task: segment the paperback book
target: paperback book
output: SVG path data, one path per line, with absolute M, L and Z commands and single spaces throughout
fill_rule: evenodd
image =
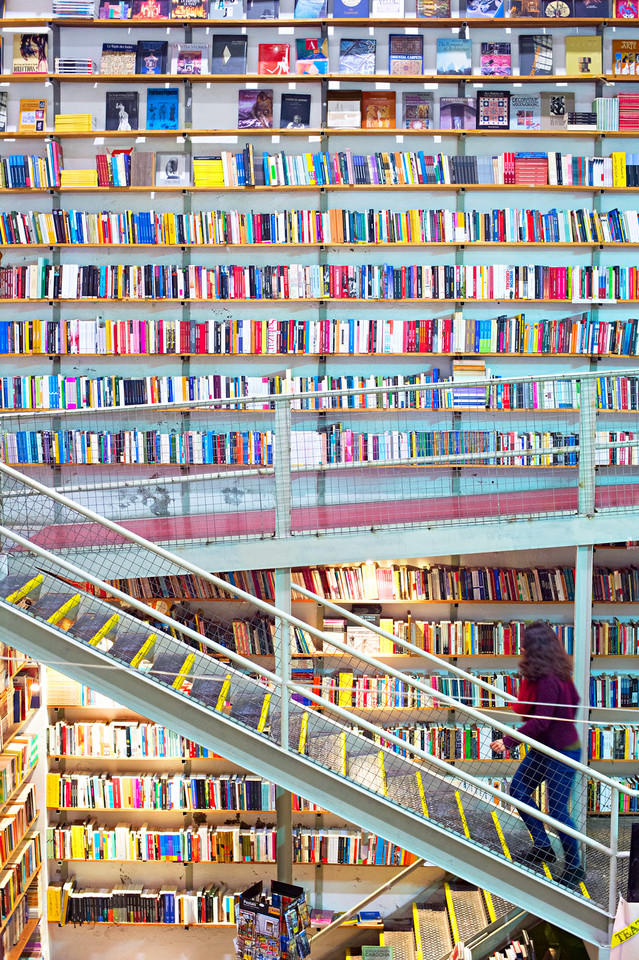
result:
M 487 90 L 477 92 L 477 116 L 476 123 L 477 129 L 501 129 L 508 130 L 510 125 L 510 93 L 506 91 L 499 91 Z
M 363 91 L 361 107 L 361 127 L 366 128 L 396 128 L 396 91 L 385 90 L 387 91 Z
M 136 20 L 149 20 L 170 19 L 171 13 L 171 0 L 132 0 L 132 10 L 131 19 Z
M 389 34 L 389 74 L 393 76 L 418 76 L 423 74 L 423 35 Z
M 244 5 L 243 0 L 211 0 L 209 7 L 209 19 L 230 20 L 239 20 L 243 18 L 244 10 Z
M 125 20 L 131 18 L 131 0 L 100 0 L 98 19 L 112 19 Z
M 339 68 L 339 74 L 370 75 L 375 74 L 376 40 L 371 38 L 347 39 L 343 37 L 340 41 Z
M 434 99 L 432 94 L 416 92 L 408 92 L 404 91 L 402 95 L 402 127 L 405 129 L 430 129 L 433 125 L 433 107 Z
M 342 91 L 328 90 L 327 95 L 327 126 L 333 128 L 361 128 L 361 93 L 357 91 Z
M 632 76 L 639 75 L 639 41 L 624 39 L 622 40 L 612 40 L 612 58 L 613 74 L 621 76 Z
M 120 92 L 106 92 L 106 115 L 105 130 L 139 130 L 139 93 L 135 91 L 122 91 Z
M 507 76 L 511 75 L 511 44 L 508 42 L 482 42 L 480 60 L 481 74 L 487 76 Z
M 417 4 L 416 8 L 417 18 L 430 19 L 449 18 L 451 14 L 450 5 L 450 0 L 417 0 Z
M 506 9 L 505 14 L 507 18 L 536 18 L 541 16 L 541 0 L 506 0 Z
M 213 34 L 211 74 L 241 75 L 246 73 L 248 39 L 247 35 L 227 34 Z
M 273 128 L 273 89 L 251 90 L 239 90 L 238 107 L 238 128 Z
M 208 18 L 208 0 L 171 0 L 171 15 L 172 19 L 181 20 L 203 20 Z
M 103 43 L 100 64 L 100 73 L 106 75 L 133 75 L 136 71 L 136 54 L 137 48 L 135 44 L 115 43 Z
M 280 4 L 279 0 L 247 0 L 247 19 L 257 20 L 262 19 L 279 19 Z
M 606 19 L 610 14 L 610 4 L 609 0 L 575 0 L 574 7 L 576 17 L 581 18 L 597 18 Z
M 479 18 L 488 19 L 503 18 L 505 14 L 504 7 L 504 0 L 465 0 L 466 12 L 466 16 L 470 18 Z
M 46 125 L 46 114 L 47 106 L 46 99 L 20 99 L 18 131 L 25 132 L 41 133 L 45 131 Z
M 614 0 L 614 17 L 621 19 L 639 19 L 639 0 Z
M 320 75 L 327 74 L 329 62 L 328 53 L 328 38 L 296 38 L 296 75 L 307 75 L 311 74 Z
M 179 88 L 149 88 L 147 92 L 146 115 L 146 130 L 171 130 L 179 128 Z
M 356 18 L 363 19 L 369 17 L 369 0 L 333 0 L 333 18 L 344 19 Z
M 472 63 L 472 41 L 468 39 L 459 39 L 437 38 L 437 75 L 470 75 Z
M 553 71 L 552 36 L 548 34 L 536 35 L 526 35 L 519 36 L 519 65 L 520 75 L 550 75 Z
M 567 125 L 568 112 L 574 112 L 575 108 L 575 97 L 574 93 L 559 93 L 542 91 L 541 98 L 541 129 L 565 129 Z
M 17 74 L 46 74 L 48 70 L 47 54 L 48 50 L 48 34 L 25 34 L 13 34 L 13 58 L 12 73 Z
M 475 98 L 449 97 L 441 97 L 439 102 L 440 106 L 440 115 L 439 128 L 444 129 L 476 129 L 477 111 L 477 103 Z
M 566 73 L 570 75 L 593 74 L 598 75 L 602 74 L 602 37 L 595 35 L 565 36 Z
M 404 18 L 404 0 L 371 0 L 371 10 L 370 14 L 371 18 Z
M 166 74 L 167 70 L 168 41 L 160 40 L 140 40 L 137 44 L 135 70 L 136 74 Z
M 8 95 L 6 91 L 0 91 L 0 132 L 6 132 L 7 128 L 7 115 Z
M 311 96 L 307 94 L 283 93 L 281 98 L 280 115 L 280 129 L 300 129 L 309 128 L 310 122 Z
M 282 43 L 260 43 L 258 49 L 258 74 L 263 75 L 288 75 L 290 64 L 290 45 Z
M 327 0 L 295 0 L 294 13 L 294 18 L 299 19 L 316 19 L 325 17 L 327 12 Z
M 557 18 L 561 19 L 573 16 L 573 7 L 572 0 L 541 0 L 542 6 L 542 16 L 550 18 Z
M 181 153 L 156 154 L 155 186 L 190 186 L 190 174 L 187 163 L 187 157 Z
M 190 43 L 171 44 L 171 73 L 176 75 L 197 76 L 209 73 L 208 47 L 202 44 Z M 215 35 L 213 41 L 213 48 L 215 52 Z M 214 73 L 222 71 L 210 70 Z
M 511 95 L 510 100 L 510 129 L 515 130 L 524 130 L 528 131 L 541 129 L 541 95 Z

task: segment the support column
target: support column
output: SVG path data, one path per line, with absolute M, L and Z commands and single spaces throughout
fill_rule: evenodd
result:
M 277 879 L 282 882 L 293 883 L 292 861 L 293 857 L 292 826 L 292 797 L 290 792 L 276 786 L 276 817 L 277 839 L 276 843 Z M 291 661 L 291 627 L 281 620 L 277 626 L 275 641 L 275 671 L 282 679 L 290 679 Z M 281 568 L 274 571 L 275 591 L 275 606 L 286 613 L 291 613 L 291 585 L 290 568 Z M 288 749 L 289 733 L 289 704 L 288 695 L 283 693 L 281 701 L 281 744 L 284 749 Z M 284 409 L 289 410 L 288 404 Z

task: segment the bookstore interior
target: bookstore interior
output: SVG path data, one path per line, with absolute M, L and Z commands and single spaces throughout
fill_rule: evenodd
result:
M 639 955 L 639 733 L 639 342 L 639 151 L 639 0 L 0 0 L 0 676 L 0 960 L 347 960 L 631 960 Z M 518 672 L 533 620 L 551 625 L 557 664 L 571 663 L 577 700 L 544 700 L 540 672 Z M 556 705 L 575 737 L 543 740 Z M 509 792 L 533 767 L 541 765 L 523 796 Z M 552 846 L 541 821 L 524 812 L 530 800 L 546 818 Z M 559 776 L 568 776 L 563 808 L 557 799 Z M 601 524 L 581 540 L 587 517 Z M 509 735 L 525 720 L 524 740 Z

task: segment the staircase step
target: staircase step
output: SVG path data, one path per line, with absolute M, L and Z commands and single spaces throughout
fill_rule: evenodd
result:
M 193 699 L 215 709 L 217 706 L 221 691 L 224 685 L 224 680 L 215 678 L 199 678 L 194 679 L 190 695 Z
M 22 599 L 33 594 L 38 594 L 44 578 L 41 574 L 34 577 L 30 577 L 24 575 L 10 575 L 4 578 L 0 583 L 0 598 L 12 603 L 17 603 Z
M 192 669 L 195 658 L 193 652 L 187 655 L 183 652 L 175 651 L 159 652 L 153 662 L 152 671 L 154 678 L 159 682 L 180 689 L 184 680 Z
M 382 945 L 392 947 L 392 952 L 393 960 L 416 960 L 415 936 L 413 930 L 403 931 L 389 931 L 385 930 L 380 936 L 380 941 L 383 941 Z
M 152 653 L 156 635 L 148 633 L 148 630 L 134 631 L 119 631 L 108 652 L 109 655 L 132 666 L 137 667 L 143 659 L 152 660 Z
M 428 904 L 414 904 L 413 913 L 415 935 L 418 952 L 424 960 L 433 960 L 447 956 L 454 946 L 451 935 L 446 904 L 444 894 L 442 890 Z
M 459 883 L 444 884 L 449 912 L 449 918 L 454 940 L 465 941 L 474 936 L 491 922 L 482 894 L 481 890 L 476 887 L 459 882 Z
M 96 647 L 102 640 L 107 639 L 116 631 L 119 620 L 118 614 L 114 613 L 109 616 L 107 613 L 84 613 L 78 619 L 74 625 L 73 632 L 74 636 L 89 643 Z
M 38 617 L 64 629 L 68 629 L 71 625 L 78 606 L 82 598 L 80 593 L 74 592 L 56 593 L 52 592 L 43 595 L 33 603 L 29 610 L 30 614 Z

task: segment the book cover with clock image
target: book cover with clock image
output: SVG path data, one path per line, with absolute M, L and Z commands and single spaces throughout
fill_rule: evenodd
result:
M 573 16 L 573 5 L 572 0 L 542 0 L 542 13 L 544 17 L 553 18 L 564 18 Z

